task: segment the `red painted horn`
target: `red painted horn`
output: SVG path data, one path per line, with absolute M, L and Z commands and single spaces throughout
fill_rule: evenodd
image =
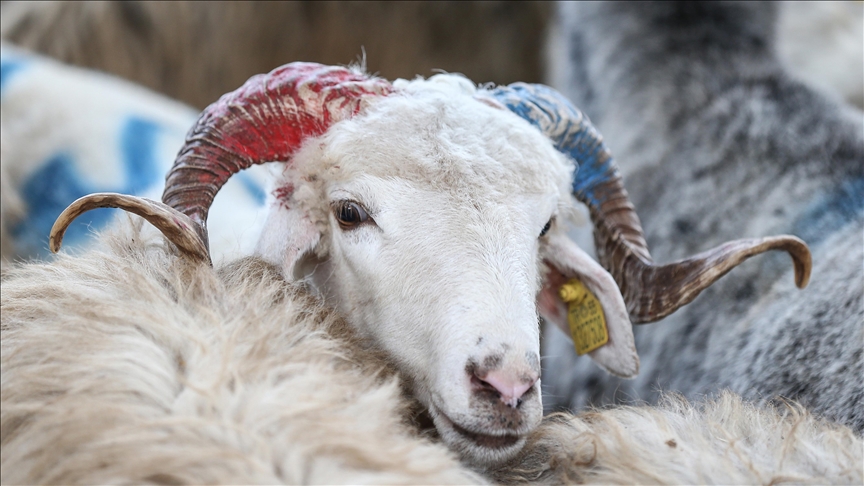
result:
M 292 63 L 276 69 L 267 74 L 253 76 L 240 88 L 223 96 L 205 110 L 187 136 L 186 141 L 166 179 L 166 186 L 162 199 L 164 203 L 187 215 L 200 226 L 205 243 L 207 214 L 217 192 L 234 173 L 256 164 L 277 161 L 287 162 L 306 138 L 321 135 L 334 123 L 355 115 L 363 108 L 368 99 L 389 94 L 393 89 L 387 81 L 369 77 L 355 70 L 312 63 Z
M 66 226 L 81 212 L 98 207 L 117 207 L 140 214 L 147 214 L 150 219 L 168 218 L 159 227 L 186 229 L 195 234 L 176 239 L 176 230 L 164 235 L 188 254 L 209 261 L 209 248 L 206 224 L 208 212 L 216 194 L 232 175 L 253 165 L 269 162 L 288 162 L 306 138 L 321 135 L 334 123 L 351 117 L 361 111 L 370 99 L 391 93 L 393 89 L 388 81 L 368 76 L 356 69 L 298 62 L 282 66 L 266 74 L 254 76 L 236 90 L 223 96 L 205 109 L 186 137 L 186 141 L 167 177 L 161 204 L 146 199 L 120 195 L 100 194 L 95 198 L 86 195 L 62 213 L 51 232 L 50 247 L 55 252 L 59 249 Z M 191 238 L 198 238 L 200 244 L 190 244 Z

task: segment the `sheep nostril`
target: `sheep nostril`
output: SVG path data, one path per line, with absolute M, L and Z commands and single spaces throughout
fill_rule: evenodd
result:
M 500 395 L 500 392 L 492 385 L 476 376 L 477 375 L 472 375 L 470 380 L 473 388 L 480 390 L 490 391 Z
M 483 374 L 483 379 L 472 373 L 471 380 L 472 387 L 476 390 L 494 393 L 505 405 L 511 408 L 517 408 L 523 403 L 522 396 L 529 391 L 536 381 L 538 377 L 530 376 L 519 376 L 499 370 L 494 370 Z

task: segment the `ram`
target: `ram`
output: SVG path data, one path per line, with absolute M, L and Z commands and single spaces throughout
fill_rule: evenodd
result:
M 102 244 L 76 255 L 60 254 L 53 262 L 18 264 L 4 275 L 2 291 L 2 338 L 0 342 L 0 480 L 4 484 L 59 484 L 134 483 L 165 484 L 475 484 L 490 480 L 498 482 L 632 484 L 636 483 L 693 484 L 818 483 L 861 484 L 864 444 L 848 428 L 818 421 L 792 403 L 784 412 L 753 407 L 728 394 L 713 402 L 691 405 L 673 397 L 661 406 L 623 407 L 578 415 L 554 414 L 530 433 L 522 453 L 505 464 L 477 472 L 461 462 L 414 418 L 421 407 L 401 390 L 411 382 L 398 379 L 389 356 L 365 345 L 353 328 L 300 285 L 287 281 L 279 267 L 250 256 L 214 269 L 201 260 L 180 254 L 159 235 L 147 234 L 138 220 L 135 225 L 121 224 L 99 237 Z
M 605 315 L 608 342 L 588 354 L 608 372 L 629 377 L 639 372 L 629 320 L 648 321 L 671 313 L 746 258 L 769 249 L 783 249 L 792 254 L 798 285 L 804 286 L 809 276 L 809 250 L 796 237 L 782 236 L 730 242 L 692 258 L 664 266 L 653 264 L 614 162 L 596 131 L 566 99 L 545 86 L 521 84 L 480 91 L 460 76 L 441 75 L 425 80 L 387 82 L 351 69 L 296 62 L 250 80 L 206 109 L 190 132 L 167 179 L 162 202 L 116 194 L 95 194 L 76 201 L 57 219 L 49 244 L 57 251 L 67 224 L 81 212 L 97 207 L 120 207 L 145 217 L 188 256 L 209 263 L 206 220 L 216 193 L 232 174 L 258 163 L 285 161 L 257 250 L 259 256 L 279 267 L 288 280 L 307 283 L 315 296 L 338 311 L 371 346 L 385 353 L 411 385 L 412 393 L 428 412 L 445 443 L 476 465 L 495 465 L 517 453 L 541 418 L 538 310 L 567 327 L 560 289 L 567 280 L 578 279 L 597 299 Z M 590 207 L 605 270 L 565 236 L 562 223 L 572 209 L 571 192 Z
M 557 372 L 544 381 L 552 398 L 546 405 L 579 409 L 589 403 L 599 404 L 636 398 L 654 402 L 662 391 L 678 391 L 690 399 L 727 388 L 753 400 L 768 400 L 778 395 L 797 400 L 814 412 L 864 431 L 864 357 L 862 352 L 864 315 L 861 236 L 864 224 L 864 117 L 859 109 L 842 105 L 791 77 L 774 55 L 775 5 L 767 3 L 679 3 L 653 4 L 585 4 L 562 6 L 560 32 L 569 57 L 557 60 L 571 71 L 561 86 L 587 112 L 615 148 L 628 180 L 640 182 L 629 187 L 648 231 L 647 238 L 653 251 L 666 260 L 734 235 L 756 236 L 787 231 L 801 236 L 813 250 L 813 280 L 805 293 L 789 288 L 783 262 L 769 257 L 749 262 L 680 312 L 649 329 L 636 329 L 636 343 L 644 367 L 634 381 L 617 380 L 583 362 L 572 363 L 565 338 L 547 340 L 548 365 Z

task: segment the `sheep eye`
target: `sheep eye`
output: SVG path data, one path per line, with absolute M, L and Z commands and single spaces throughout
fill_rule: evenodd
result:
M 539 236 L 541 237 L 545 235 L 549 230 L 551 226 L 551 220 L 552 222 L 551 218 L 546 224 L 541 231 Z
M 342 229 L 351 229 L 365 222 L 369 219 L 368 213 L 357 203 L 350 201 L 341 201 L 336 207 L 334 213 L 339 224 Z

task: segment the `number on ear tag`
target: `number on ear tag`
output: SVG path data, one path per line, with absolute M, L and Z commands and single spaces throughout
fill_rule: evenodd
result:
M 595 295 L 588 290 L 579 279 L 571 279 L 559 289 L 559 294 L 562 300 L 568 304 L 568 322 L 574 346 L 578 355 L 582 355 L 592 351 L 608 343 L 608 332 L 604 315 L 601 305 Z

